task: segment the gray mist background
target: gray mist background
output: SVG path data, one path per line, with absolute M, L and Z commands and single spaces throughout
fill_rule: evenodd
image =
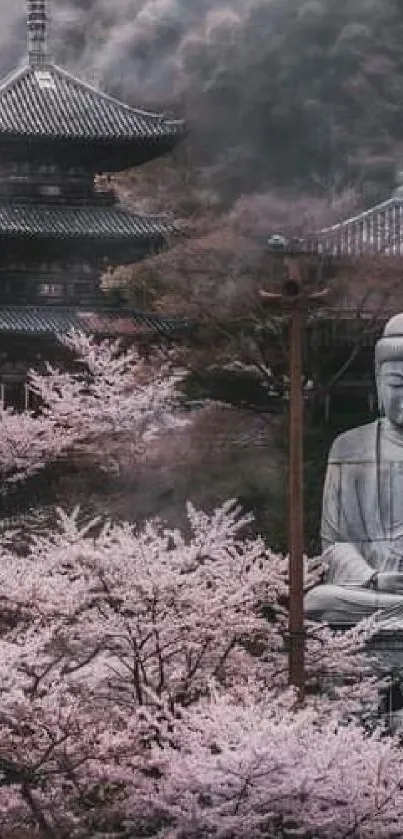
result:
M 82 78 L 138 107 L 153 108 L 185 116 L 190 128 L 190 143 L 196 150 L 196 165 L 208 172 L 209 188 L 213 185 L 225 203 L 231 204 L 236 197 L 280 186 L 325 197 L 335 195 L 350 187 L 366 193 L 369 202 L 386 198 L 394 178 L 394 164 L 403 151 L 403 10 L 390 0 L 282 0 L 107 0 L 49 0 L 51 19 L 51 48 L 54 60 Z M 0 0 L 0 77 L 8 73 L 26 57 L 26 0 Z

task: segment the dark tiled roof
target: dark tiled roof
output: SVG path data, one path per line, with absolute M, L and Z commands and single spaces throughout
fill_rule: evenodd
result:
M 190 326 L 187 322 L 178 318 L 171 318 L 163 316 L 138 312 L 128 313 L 116 313 L 97 311 L 88 312 L 80 311 L 77 315 L 77 320 L 83 330 L 93 334 L 124 336 L 131 336 L 154 333 L 169 337 L 183 331 Z
M 146 141 L 175 140 L 184 134 L 184 123 L 180 120 L 173 120 L 157 114 L 133 108 L 77 79 L 66 71 L 55 65 L 48 65 L 42 68 L 28 66 L 16 72 L 0 84 L 0 135 L 41 138 L 61 138 L 81 140 L 130 141 Z
M 137 239 L 145 240 L 165 238 L 175 230 L 169 215 L 137 215 L 118 205 L 108 207 L 98 206 L 22 204 L 0 203 L 0 238 L 4 236 L 22 238 L 40 237 L 47 238 L 80 238 L 122 240 L 133 242 Z
M 0 333 L 43 334 L 56 334 L 65 333 L 74 328 L 78 328 L 74 310 L 39 307 L 21 306 L 0 306 Z
M 187 328 L 188 324 L 178 319 L 137 312 L 117 312 L 105 310 L 80 310 L 76 308 L 49 306 L 44 307 L 34 306 L 0 306 L 0 334 L 49 335 L 64 335 L 72 329 L 79 329 L 88 333 L 109 336 L 132 336 L 156 333 L 166 337 L 170 337 Z
M 369 254 L 384 254 L 388 256 L 403 256 L 403 195 L 396 194 L 391 198 L 359 214 L 318 232 L 315 237 L 319 250 L 338 256 L 354 257 Z

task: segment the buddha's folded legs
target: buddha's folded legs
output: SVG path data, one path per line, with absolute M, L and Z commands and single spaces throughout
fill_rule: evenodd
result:
M 395 608 L 398 613 L 401 605 L 402 620 L 403 623 L 403 596 L 386 593 L 382 593 L 369 589 L 358 587 L 345 587 L 332 584 L 321 584 L 310 590 L 306 595 L 304 601 L 305 614 L 307 618 L 326 622 L 332 625 L 352 625 L 373 614 L 380 609 Z

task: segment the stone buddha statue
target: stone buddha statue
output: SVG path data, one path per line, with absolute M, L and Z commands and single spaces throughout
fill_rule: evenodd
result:
M 398 314 L 388 322 L 375 349 L 375 367 L 380 418 L 369 424 L 361 426 L 340 435 L 335 441 L 330 451 L 323 495 L 321 534 L 325 570 L 324 581 L 310 590 L 305 597 L 305 614 L 309 619 L 325 621 L 333 625 L 352 625 L 378 611 L 380 624 L 394 616 L 403 622 L 403 314 Z

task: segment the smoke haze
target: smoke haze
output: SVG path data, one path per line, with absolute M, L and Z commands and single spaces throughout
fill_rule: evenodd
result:
M 261 0 L 232 0 L 226 5 L 222 6 L 213 0 L 137 0 L 49 0 L 51 19 L 51 51 L 56 62 L 68 65 L 76 72 L 101 85 L 120 89 L 122 95 L 140 91 L 143 97 L 174 99 L 186 90 L 188 77 L 193 73 L 192 60 L 200 48 L 215 44 L 222 39 L 223 45 L 241 36 L 243 27 L 252 7 L 271 6 Z M 15 64 L 24 60 L 26 53 L 26 0 L 0 0 L 0 70 L 4 75 Z
M 403 148 L 403 9 L 393 0 L 342 0 L 336 4 L 332 0 L 163 0 L 51 0 L 51 49 L 54 60 L 87 80 L 135 105 L 172 110 L 187 117 L 201 166 L 207 165 L 210 177 L 232 196 L 274 185 L 316 190 L 317 194 L 336 193 L 347 186 L 364 187 L 373 198 L 384 197 L 392 184 L 394 161 Z M 0 0 L 0 74 L 5 75 L 26 57 L 26 0 Z

